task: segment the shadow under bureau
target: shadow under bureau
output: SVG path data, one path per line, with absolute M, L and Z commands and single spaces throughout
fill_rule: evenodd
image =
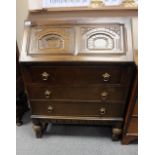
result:
M 53 15 L 52 13 L 31 13 L 25 23 L 25 28 L 24 33 L 22 50 L 20 58 L 24 80 L 30 105 L 31 112 L 31 116 L 33 123 L 33 128 L 37 137 L 41 137 L 44 130 L 49 122 L 55 123 L 78 124 L 87 124 L 112 125 L 112 138 L 115 140 L 119 138 L 122 132 L 122 127 L 130 90 L 130 86 L 134 72 L 134 68 L 132 47 L 131 26 L 131 22 L 130 18 L 124 17 L 120 18 L 102 17 L 102 11 L 97 13 L 92 17 L 88 17 L 88 12 L 84 12 L 81 19 L 78 13 L 73 14 L 60 12 Z

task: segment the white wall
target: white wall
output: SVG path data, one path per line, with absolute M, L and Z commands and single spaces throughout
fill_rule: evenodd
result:
M 133 43 L 134 49 L 136 49 L 137 51 L 138 47 L 138 17 L 134 17 L 133 19 L 132 17 L 132 21 L 133 25 L 132 24 L 133 28 Z
M 16 0 L 16 35 L 18 47 L 19 47 L 19 52 L 21 49 L 22 40 L 23 34 L 24 25 L 24 21 L 27 17 L 28 13 L 28 1 L 26 0 Z

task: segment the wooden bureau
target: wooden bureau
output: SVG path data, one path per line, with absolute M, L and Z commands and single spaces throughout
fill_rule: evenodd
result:
M 31 13 L 25 23 L 25 28 L 23 40 L 23 45 L 20 60 L 22 67 L 22 71 L 27 92 L 30 103 L 33 124 L 33 128 L 37 137 L 41 137 L 44 129 L 49 122 L 56 123 L 79 124 L 89 124 L 112 125 L 112 138 L 115 140 L 119 138 L 122 132 L 122 126 L 129 95 L 130 91 L 130 86 L 132 81 L 135 68 L 133 61 L 131 25 L 131 20 L 127 17 L 104 17 L 101 10 L 93 14 L 93 12 L 89 11 L 82 12 L 76 11 L 71 14 L 71 12 L 59 12 L 51 13 L 47 12 L 37 13 Z M 91 13 L 92 17 L 88 17 Z
M 133 141 L 136 140 L 138 140 L 138 51 L 135 52 L 136 58 L 135 62 L 137 66 L 136 71 L 134 78 L 134 80 L 132 84 L 131 94 L 125 118 L 122 137 L 122 144 L 128 144 Z

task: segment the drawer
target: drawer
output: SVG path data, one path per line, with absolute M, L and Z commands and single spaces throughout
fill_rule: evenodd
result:
M 55 66 L 51 67 L 45 66 L 27 66 L 26 69 L 26 75 L 27 73 L 26 79 L 25 79 L 27 83 L 40 83 L 56 85 L 77 85 L 104 84 L 123 84 L 127 85 L 130 81 L 130 79 L 132 75 L 131 70 L 127 67 L 116 65 L 114 66 L 108 65 L 103 67 L 101 66 Z
M 124 105 L 120 104 L 107 104 L 103 105 L 102 103 L 98 102 L 70 102 L 66 101 L 62 102 L 58 101 L 31 101 L 31 109 L 32 115 L 39 115 L 58 116 L 85 116 L 110 117 L 122 117 L 123 115 L 124 109 Z
M 132 117 L 129 124 L 128 129 L 128 133 L 138 133 L 138 118 L 136 118 Z
M 36 86 L 30 85 L 28 88 L 28 92 L 30 99 L 41 99 L 60 100 L 94 100 L 105 101 L 124 102 L 126 98 L 127 92 L 127 87 L 123 87 L 117 86 L 118 87 L 106 86 L 88 86 L 90 87 L 82 86 L 63 86 L 65 87 L 59 86 L 52 87 L 48 86 Z

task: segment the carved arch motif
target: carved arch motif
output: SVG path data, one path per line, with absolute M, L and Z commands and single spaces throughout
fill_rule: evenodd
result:
M 57 34 L 51 33 L 52 34 L 48 34 L 41 36 L 38 40 L 38 48 L 41 49 L 63 49 L 64 47 L 64 41 L 63 37 Z
M 87 32 L 85 35 L 87 39 L 86 40 L 86 45 L 87 45 L 86 47 L 90 50 L 112 50 L 117 49 L 118 45 L 119 47 L 119 43 L 118 41 L 120 38 L 120 36 L 116 33 L 115 32 L 105 28 L 95 28 L 97 29 L 93 29 Z
M 73 52 L 74 42 L 74 33 L 73 28 L 69 27 L 65 27 L 45 26 L 39 26 L 31 29 L 30 44 L 29 49 L 29 53 L 27 54 L 35 54 L 40 55 L 38 54 L 47 55 L 45 54 L 51 55 L 49 54 L 55 55 L 66 54 L 70 54 Z
M 98 25 L 85 25 L 81 26 L 80 31 L 80 39 L 79 53 L 82 54 L 120 54 L 124 55 L 126 51 L 125 37 L 124 32 L 125 32 L 124 25 L 122 24 L 117 23 L 113 24 L 107 23 L 106 24 Z

